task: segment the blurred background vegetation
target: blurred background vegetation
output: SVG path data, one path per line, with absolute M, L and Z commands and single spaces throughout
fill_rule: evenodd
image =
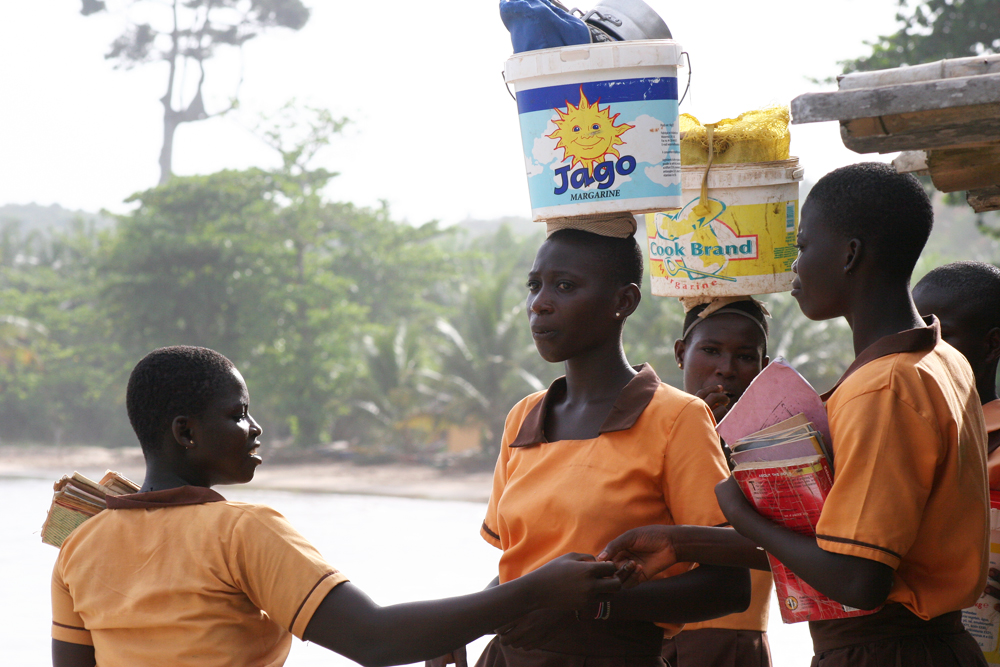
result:
M 409 461 L 473 467 L 492 466 L 507 410 L 524 395 L 545 388 L 562 370 L 539 359 L 527 330 L 523 284 L 544 230 L 524 219 L 468 220 L 447 229 L 434 222 L 418 225 L 394 220 L 387 207 L 369 209 L 327 199 L 323 188 L 336 174 L 309 166 L 318 150 L 333 150 L 346 119 L 291 103 L 260 123 L 257 135 L 281 154 L 283 167 L 166 178 L 163 184 L 132 196 L 133 211 L 123 216 L 32 205 L 0 205 L 0 441 L 7 443 L 134 445 L 124 408 L 125 382 L 134 363 L 152 348 L 173 344 L 207 345 L 229 356 L 247 377 L 255 414 L 278 453 L 313 452 L 364 462 Z M 1000 33 L 993 0 L 931 0 L 921 3 L 900 2 L 900 33 L 873 42 L 871 59 L 845 64 L 845 70 L 996 51 L 1000 41 L 981 37 Z M 770 355 L 787 357 L 821 392 L 833 384 L 853 358 L 849 332 L 843 321 L 810 322 L 787 294 L 763 296 L 773 316 Z M 916 275 L 956 259 L 1000 260 L 1000 215 L 979 216 L 934 194 L 938 222 Z M 672 350 L 684 314 L 677 301 L 650 296 L 647 276 L 642 304 L 625 328 L 626 351 L 632 363 L 650 362 L 666 383 L 681 384 Z M 965 25 L 956 46 L 956 25 Z

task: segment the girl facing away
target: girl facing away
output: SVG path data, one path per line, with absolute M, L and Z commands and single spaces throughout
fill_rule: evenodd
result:
M 622 346 L 623 325 L 640 303 L 643 256 L 631 233 L 624 239 L 564 228 L 554 233 L 541 245 L 527 279 L 527 314 L 536 349 L 546 361 L 563 364 L 566 373 L 547 389 L 524 398 L 509 412 L 495 471 L 492 494 L 480 533 L 485 540 L 503 551 L 494 585 L 514 582 L 568 552 L 595 553 L 624 530 L 653 523 L 685 523 L 711 527 L 725 523 L 712 489 L 729 474 L 707 404 L 695 397 L 663 384 L 649 365 L 630 366 Z M 590 667 L 663 666 L 661 654 L 664 632 L 675 634 L 683 623 L 706 620 L 746 609 L 750 599 L 750 579 L 746 569 L 684 564 L 672 568 L 661 577 L 613 595 L 609 601 L 582 612 L 539 612 L 497 627 L 497 635 L 480 658 L 478 665 L 585 665 Z M 454 658 L 463 663 L 462 650 Z
M 932 229 L 933 208 L 920 182 L 885 163 L 861 163 L 837 169 L 818 181 L 803 204 L 792 294 L 806 317 L 817 321 L 843 317 L 851 328 L 856 359 L 834 387 L 823 395 L 829 420 L 834 477 L 813 535 L 797 534 L 757 513 L 732 478 L 715 488 L 719 503 L 736 532 L 697 527 L 652 526 L 630 531 L 611 543 L 599 558 L 636 562 L 632 577 L 640 581 L 679 560 L 737 564 L 760 568 L 765 549 L 813 588 L 842 605 L 873 612 L 868 615 L 809 622 L 814 648 L 813 667 L 856 667 L 894 665 L 913 667 L 986 667 L 983 653 L 962 623 L 961 610 L 975 603 L 985 587 L 989 562 L 989 510 L 986 465 L 987 435 L 974 373 L 965 357 L 942 339 L 941 324 L 935 317 L 921 318 L 909 290 L 912 271 Z
M 326 647 L 366 666 L 408 663 L 435 655 L 540 608 L 589 609 L 589 603 L 607 599 L 621 587 L 613 565 L 572 553 L 513 582 L 466 596 L 380 607 L 354 586 L 278 513 L 267 506 L 228 501 L 210 487 L 250 482 L 260 461 L 260 427 L 249 413 L 249 395 L 242 376 L 227 358 L 207 348 L 173 347 L 156 350 L 141 360 L 130 375 L 126 399 L 129 417 L 146 458 L 146 476 L 139 493 L 108 498 L 108 508 L 76 529 L 63 543 L 52 576 L 52 662 L 55 667 L 279 666 L 285 663 L 293 636 Z M 383 554 L 385 560 L 399 559 L 399 554 Z
M 764 306 L 749 296 L 735 300 L 726 299 L 696 306 L 686 313 L 681 338 L 674 343 L 675 357 L 683 373 L 683 390 L 704 400 L 709 406 L 717 422 L 723 418 L 769 361 L 767 354 L 768 325 Z M 771 659 L 767 636 L 768 610 L 773 582 L 769 571 L 751 570 L 752 594 L 750 606 L 745 612 L 685 626 L 683 631 L 663 642 L 663 658 L 673 667 L 770 667 Z M 728 457 L 728 448 L 722 443 L 724 451 Z

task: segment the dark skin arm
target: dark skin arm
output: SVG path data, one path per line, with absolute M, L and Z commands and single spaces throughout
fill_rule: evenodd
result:
M 820 592 L 838 602 L 858 609 L 871 610 L 885 603 L 894 582 L 894 570 L 887 565 L 868 559 L 825 551 L 818 544 L 815 537 L 798 534 L 784 528 L 757 513 L 732 477 L 716 485 L 716 493 L 720 507 L 728 520 L 738 532 L 773 555 L 803 580 Z
M 51 645 L 53 667 L 95 667 L 96 663 L 95 650 L 93 646 L 83 645 L 65 642 L 59 640 L 53 639 Z
M 304 634 L 304 639 L 328 648 L 366 666 L 402 664 L 439 656 L 529 612 L 548 606 L 575 608 L 585 606 L 591 601 L 608 598 L 621 587 L 613 564 L 587 562 L 587 556 L 574 555 L 575 559 L 560 558 L 514 581 L 465 596 L 380 607 L 350 583 L 343 583 L 328 594 L 311 619 Z
M 750 605 L 751 588 L 748 570 L 741 568 L 705 565 L 685 573 L 665 579 L 649 581 L 628 590 L 622 590 L 611 598 L 611 619 L 672 623 L 698 622 L 743 611 Z M 574 613 L 554 610 L 540 610 L 497 630 L 502 642 L 517 648 L 530 649 L 543 645 L 558 626 L 575 621 Z M 630 572 L 619 570 L 619 575 L 628 581 Z M 594 616 L 595 608 L 586 613 L 581 612 L 581 617 Z
M 444 667 L 453 663 L 457 667 L 466 667 L 468 666 L 466 645 L 462 645 L 461 647 L 453 649 L 452 651 L 439 657 L 425 661 L 425 667 Z M 492 588 L 499 585 L 499 576 L 497 576 L 487 585 L 486 589 Z
M 664 579 L 648 582 L 630 589 L 621 591 L 611 598 L 613 618 L 625 620 L 640 620 L 664 623 L 676 623 L 697 622 L 744 611 L 750 604 L 751 587 L 749 573 L 745 568 L 703 565 L 688 572 Z

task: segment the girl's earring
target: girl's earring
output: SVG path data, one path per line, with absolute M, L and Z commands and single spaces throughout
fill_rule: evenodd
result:
M 615 315 L 616 318 L 620 318 L 621 316 L 620 312 L 616 312 Z
M 678 362 L 678 368 L 681 369 L 683 368 L 683 366 L 681 362 Z

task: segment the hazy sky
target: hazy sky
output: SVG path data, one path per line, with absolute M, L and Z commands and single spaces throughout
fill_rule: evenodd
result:
M 395 216 L 415 222 L 530 214 L 515 106 L 503 87 L 500 72 L 512 49 L 494 0 L 447 0 L 435 4 L 387 0 L 363 2 L 308 0 L 314 15 L 301 32 L 274 31 L 250 42 L 244 50 L 240 111 L 222 118 L 181 126 L 175 138 L 174 172 L 180 174 L 207 173 L 225 168 L 277 165 L 277 154 L 251 134 L 260 114 L 276 110 L 291 98 L 354 118 L 346 136 L 317 157 L 316 163 L 342 172 L 326 191 L 331 198 L 370 205 L 387 199 Z M 121 15 L 80 16 L 80 0 L 39 0 L 7 4 L 0 34 L 0 203 L 58 203 L 71 209 L 127 211 L 124 198 L 157 182 L 166 64 L 156 64 L 120 72 L 102 57 L 124 24 Z M 820 89 L 806 79 L 837 74 L 837 61 L 865 54 L 863 42 L 893 31 L 897 0 L 837 0 L 823 3 L 794 0 L 718 0 L 690 2 L 647 0 L 662 16 L 693 61 L 692 91 L 680 109 L 709 122 Z M 844 149 L 836 122 L 792 127 L 792 149 L 813 181 L 833 168 L 867 158 Z M 219 109 L 234 92 L 240 66 L 239 52 L 229 51 L 213 63 L 206 86 L 208 111 Z

